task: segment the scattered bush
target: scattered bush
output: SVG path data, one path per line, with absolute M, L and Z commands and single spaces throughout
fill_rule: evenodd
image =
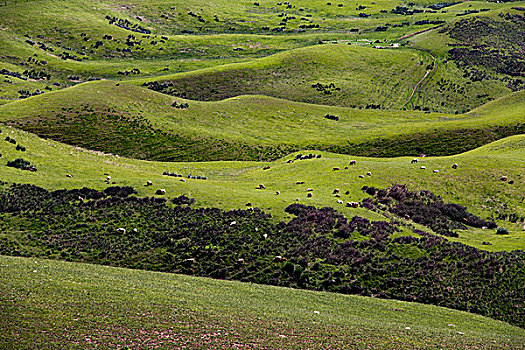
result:
M 9 161 L 7 162 L 7 166 L 17 168 L 23 170 L 28 170 L 34 172 L 38 171 L 36 170 L 38 169 L 34 166 L 30 164 L 30 162 L 21 158 L 18 158 L 13 161 Z
M 189 108 L 189 104 L 187 103 L 181 103 L 179 104 L 176 100 L 171 106 L 176 108 L 179 109 L 185 109 Z
M 509 234 L 508 230 L 506 228 L 502 227 L 498 227 L 496 231 L 496 234 L 501 235 L 505 235 Z
M 339 119 L 339 117 L 335 115 L 329 114 L 327 114 L 323 117 L 330 120 L 338 121 Z
M 181 195 L 181 196 L 173 198 L 172 201 L 173 204 L 178 205 L 189 205 L 193 204 L 195 200 L 184 195 Z

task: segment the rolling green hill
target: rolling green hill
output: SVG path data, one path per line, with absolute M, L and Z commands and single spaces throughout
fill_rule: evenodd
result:
M 159 348 L 480 349 L 524 349 L 524 326 L 525 170 L 525 1 L 416 1 L 236 0 L 107 0 L 0 0 L 0 318 L 0 348 L 109 348 L 126 349 Z M 178 273 L 245 283 L 185 277 Z M 118 267 L 157 271 L 125 270 Z
M 433 61 L 428 54 L 402 48 L 380 50 L 368 47 L 340 44 L 328 44 L 287 51 L 283 53 L 249 62 L 217 67 L 171 76 L 164 76 L 156 80 L 147 80 L 148 87 L 164 93 L 193 100 L 208 100 L 215 101 L 236 96 L 249 94 L 264 95 L 300 102 L 351 107 L 369 108 L 374 105 L 389 109 L 400 109 L 411 93 L 412 89 L 425 72 L 425 67 Z M 164 86 L 157 85 L 163 83 L 170 85 Z M 141 79 L 136 83 L 144 83 Z
M 456 100 L 456 102 L 444 102 L 454 106 L 458 111 L 465 112 L 497 97 L 503 96 L 512 91 L 522 90 L 524 86 L 525 68 L 525 59 L 521 49 L 525 44 L 523 40 L 525 36 L 524 13 L 516 3 L 511 6 L 501 10 L 482 12 L 469 16 L 459 16 L 440 28 L 407 39 L 411 46 L 429 50 L 438 57 L 436 70 L 431 79 L 426 82 L 415 97 L 413 103 L 431 109 L 447 100 Z
M 44 137 L 95 150 L 143 159 L 171 161 L 238 160 L 273 160 L 301 149 L 315 149 L 364 156 L 394 156 L 426 154 L 433 155 L 450 155 L 460 153 L 510 135 L 524 133 L 523 115 L 524 93 L 519 92 L 494 102 L 488 106 L 464 115 L 402 111 L 364 110 L 298 103 L 260 96 L 246 96 L 215 102 L 201 102 L 172 97 L 130 84 L 116 84 L 110 80 L 83 84 L 67 89 L 0 106 L 0 120 Z M 327 115 L 336 116 L 338 120 L 326 119 Z M 179 108 L 172 106 L 175 101 Z
M 510 9 L 523 3 L 503 4 L 479 2 L 462 3 L 436 10 L 430 7 L 440 1 L 415 1 L 406 7 L 401 1 L 375 2 L 365 1 L 355 6 L 343 3 L 330 5 L 323 1 L 299 1 L 291 5 L 262 1 L 258 6 L 250 1 L 241 1 L 232 6 L 226 1 L 215 2 L 213 7 L 203 6 L 196 2 L 129 1 L 125 4 L 109 2 L 95 6 L 82 0 L 68 1 L 66 6 L 63 0 L 25 1 L 6 1 L 0 8 L 0 16 L 5 19 L 0 35 L 0 69 L 4 69 L 4 80 L 0 82 L 0 103 L 66 87 L 94 79 L 131 80 L 138 77 L 157 77 L 149 80 L 173 81 L 178 92 L 197 99 L 216 99 L 248 93 L 261 94 L 300 101 L 343 106 L 360 106 L 375 105 L 388 108 L 426 109 L 443 112 L 464 112 L 517 89 L 516 80 L 478 79 L 459 70 L 456 64 L 439 55 L 436 72 L 421 84 L 420 93 L 405 106 L 406 99 L 432 60 L 430 54 L 406 48 L 397 50 L 371 50 L 372 45 L 388 47 L 407 35 L 423 31 L 454 19 L 468 11 L 475 11 L 461 18 L 465 20 L 472 17 L 520 12 Z M 436 40 L 438 29 L 409 39 L 438 53 L 443 50 L 442 40 Z M 313 62 L 289 56 L 294 51 L 266 60 L 252 60 L 288 50 L 308 47 L 320 43 L 343 43 L 330 48 L 325 46 L 296 53 L 307 58 L 316 57 Z M 202 71 L 198 69 L 245 61 L 245 65 L 223 67 Z M 174 72 L 186 72 L 197 70 L 193 75 L 172 76 Z M 277 67 L 271 65 L 284 56 Z M 510 40 L 506 36 L 499 41 Z
M 177 348 L 185 345 L 197 349 L 234 347 L 239 344 L 261 349 L 295 349 L 299 346 L 314 349 L 338 349 L 348 346 L 358 349 L 372 348 L 377 349 L 451 348 L 460 349 L 522 349 L 525 335 L 522 329 L 504 323 L 468 313 L 426 305 L 328 293 L 322 293 L 194 277 L 26 258 L 0 257 L 0 314 L 6 322 L 0 323 L 0 347 L 24 349 L 73 349 L 90 347 L 138 349 L 148 347 Z
M 79 188 L 86 186 L 91 188 L 102 189 L 111 186 L 103 181 L 108 173 L 118 186 L 134 186 L 141 196 L 151 196 L 159 189 L 164 188 L 169 198 L 184 194 L 195 198 L 197 207 L 216 207 L 224 209 L 243 209 L 249 203 L 272 214 L 276 220 L 290 219 L 284 211 L 285 207 L 297 201 L 309 205 L 334 207 L 348 217 L 360 215 L 373 220 L 385 219 L 382 214 L 359 208 L 349 208 L 337 203 L 338 199 L 345 201 L 360 201 L 369 196 L 360 189 L 365 185 L 384 188 L 396 183 L 407 184 L 409 188 L 429 190 L 441 196 L 447 201 L 465 205 L 474 213 L 484 218 L 493 217 L 499 225 L 509 229 L 510 235 L 496 235 L 494 230 L 471 229 L 460 233 L 459 238 L 449 238 L 487 250 L 493 251 L 519 249 L 524 245 L 521 222 L 525 216 L 523 178 L 523 136 L 510 137 L 464 154 L 446 157 L 421 157 L 419 164 L 410 164 L 411 157 L 386 159 L 355 157 L 308 150 L 306 153 L 321 154 L 321 158 L 286 163 L 295 158 L 296 153 L 273 162 L 190 162 L 167 163 L 134 160 L 68 146 L 8 127 L 2 127 L 0 145 L 2 181 L 34 184 L 48 189 Z M 21 157 L 37 167 L 38 172 L 30 172 L 6 166 L 6 162 Z M 166 171 L 184 175 L 184 182 L 179 178 L 162 175 Z M 12 143 L 3 140 L 8 137 L 26 149 L 23 153 Z M 194 176 L 206 176 L 207 180 L 187 179 L 190 174 Z M 349 161 L 354 157 L 358 162 L 358 167 L 349 167 Z M 339 199 L 332 192 L 335 187 L 343 192 Z M 265 184 L 266 190 L 255 189 L 260 183 Z M 151 180 L 154 186 L 144 187 L 146 180 Z M 313 189 L 313 197 L 308 197 L 307 188 Z M 458 169 L 450 169 L 453 163 L 458 163 Z M 501 176 L 507 176 L 508 181 L 499 180 Z M 296 181 L 305 181 L 300 186 Z M 493 245 L 482 245 L 488 241 Z M 425 165 L 425 171 L 418 168 Z M 271 169 L 263 170 L 267 165 Z

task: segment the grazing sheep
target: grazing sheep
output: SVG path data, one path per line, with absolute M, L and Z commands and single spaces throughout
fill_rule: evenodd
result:
M 66 174 L 66 177 L 71 178 L 74 176 L 70 174 Z
M 230 226 L 233 226 L 237 224 L 237 222 L 236 221 L 232 221 L 230 224 Z
M 439 173 L 439 170 L 435 169 L 434 171 L 433 169 L 433 173 Z
M 250 207 L 253 205 L 251 204 L 253 203 L 249 202 L 244 205 Z
M 306 182 L 302 181 L 297 181 L 296 184 L 303 184 Z
M 337 194 L 341 191 L 340 190 L 336 188 L 336 189 L 333 190 L 332 194 Z
M 166 194 L 166 190 L 164 189 L 158 189 L 156 192 L 157 195 L 164 195 Z
M 277 195 L 281 194 L 280 193 L 280 191 L 278 190 L 274 193 Z
M 371 172 L 367 172 L 366 176 L 367 175 L 368 176 L 372 176 L 372 173 Z
M 356 165 L 356 160 L 351 160 L 349 164 L 350 165 Z
M 341 200 L 337 200 L 338 205 L 339 204 L 343 204 L 344 202 Z
M 111 182 L 111 176 L 107 176 L 105 180 L 106 184 L 107 183 Z
M 364 178 L 366 176 L 362 175 L 357 176 L 360 178 Z
M 259 184 L 257 188 L 256 186 L 256 189 L 266 189 L 264 184 Z
M 294 162 L 294 160 L 287 160 L 289 161 L 285 162 L 289 164 Z
M 312 193 L 310 191 L 307 195 L 308 198 L 312 197 Z
M 275 262 L 287 261 L 287 259 L 281 256 L 275 256 L 274 261 Z
M 127 231 L 123 228 L 119 228 L 115 231 L 120 234 L 125 234 L 126 232 Z
M 501 181 L 507 181 L 508 179 L 508 177 L 506 176 L 502 176 L 498 179 Z
M 417 158 L 413 158 L 411 162 L 411 164 L 418 163 L 418 159 Z
M 458 165 L 457 163 L 454 163 L 452 166 L 453 169 L 457 169 Z
M 245 260 L 241 258 L 240 257 L 237 261 L 237 263 L 242 264 L 246 263 L 245 262 Z
M 422 170 L 426 169 L 426 166 L 420 166 L 420 169 L 424 169 Z
M 270 166 L 266 166 L 262 168 L 264 169 L 262 170 L 266 170 L 270 169 Z
M 333 167 L 333 170 L 340 170 L 340 167 Z
M 309 192 L 313 191 L 313 189 L 311 188 L 307 188 L 306 191 Z
M 354 202 L 347 202 L 346 205 L 348 207 L 354 208 L 358 208 L 359 204 L 360 203 Z
M 186 180 L 184 179 L 180 179 L 181 182 L 186 182 Z
M 152 182 L 149 180 L 146 181 L 146 186 L 152 186 Z
M 194 264 L 196 261 L 194 258 L 187 258 L 189 259 L 184 259 L 184 263 Z

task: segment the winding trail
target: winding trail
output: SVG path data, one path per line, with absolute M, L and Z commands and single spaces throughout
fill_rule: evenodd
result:
M 412 99 L 415 94 L 419 89 L 424 81 L 429 75 L 430 73 L 430 76 L 429 81 L 435 73 L 437 69 L 437 57 L 430 51 L 431 50 L 414 47 L 414 49 L 421 51 L 423 51 L 431 55 L 433 59 L 432 68 L 427 70 L 423 77 L 422 77 L 414 87 L 411 94 L 407 100 L 401 107 L 400 109 L 403 109 L 407 104 L 411 102 Z

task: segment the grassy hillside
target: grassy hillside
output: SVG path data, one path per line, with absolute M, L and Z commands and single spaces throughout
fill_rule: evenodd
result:
M 441 196 L 447 201 L 466 205 L 472 212 L 484 218 L 493 216 L 499 225 L 509 229 L 510 235 L 496 235 L 494 230 L 473 229 L 461 233 L 456 240 L 487 250 L 509 250 L 523 248 L 524 244 L 521 226 L 525 216 L 523 178 L 523 136 L 512 137 L 464 154 L 447 157 L 432 157 L 420 158 L 419 164 L 410 164 L 411 158 L 376 159 L 339 155 L 322 152 L 305 152 L 323 155 L 319 159 L 298 160 L 290 164 L 285 161 L 296 158 L 294 154 L 270 163 L 246 162 L 161 163 L 134 160 L 71 147 L 8 127 L 2 127 L 0 147 L 2 180 L 7 182 L 30 183 L 50 189 L 75 188 L 88 187 L 102 190 L 108 186 L 104 181 L 107 172 L 118 186 L 134 186 L 141 195 L 153 196 L 156 190 L 164 188 L 169 198 L 184 194 L 195 198 L 197 207 L 217 207 L 225 209 L 244 209 L 247 203 L 265 210 L 279 220 L 289 217 L 284 211 L 285 206 L 298 201 L 310 205 L 335 207 L 348 217 L 358 214 L 373 220 L 381 220 L 383 215 L 360 208 L 349 208 L 337 203 L 338 199 L 345 201 L 360 201 L 369 196 L 360 190 L 364 185 L 384 188 L 394 183 L 407 183 L 411 189 L 427 189 Z M 25 171 L 6 166 L 6 161 L 22 158 L 37 166 L 38 172 Z M 174 172 L 184 175 L 185 183 L 179 178 L 162 175 L 164 171 Z M 8 136 L 27 149 L 23 152 L 13 144 L 3 140 Z M 188 174 L 206 176 L 208 180 L 188 179 Z M 336 198 L 332 192 L 335 187 L 341 189 L 341 198 Z M 358 160 L 358 166 L 348 166 L 349 161 L 352 157 Z M 313 188 L 313 197 L 307 197 L 307 188 Z M 266 190 L 256 190 L 260 183 L 265 184 Z M 146 180 L 151 180 L 154 186 L 144 187 Z M 453 163 L 459 163 L 458 169 L 450 169 Z M 498 180 L 502 176 L 507 176 L 508 182 Z M 305 181 L 303 185 L 297 185 L 296 181 Z M 418 168 L 422 165 L 426 166 L 425 171 Z M 338 172 L 332 167 L 341 167 Z M 493 245 L 482 245 L 486 241 Z M 271 168 L 263 171 L 266 165 Z
M 520 92 L 496 101 L 488 107 L 463 115 L 456 115 L 407 111 L 372 111 L 298 103 L 260 96 L 246 96 L 215 102 L 201 102 L 172 97 L 129 84 L 119 84 L 109 81 L 93 82 L 0 106 L 0 120 L 44 137 L 91 149 L 142 159 L 172 161 L 237 160 L 273 160 L 301 149 L 315 149 L 347 154 L 368 156 L 435 155 L 451 155 L 466 151 L 507 136 L 524 132 L 523 116 L 524 94 Z M 338 120 L 327 119 L 327 115 L 337 116 Z
M 516 3 L 511 3 L 512 7 L 498 10 L 477 13 L 469 16 L 460 16 L 440 28 L 412 37 L 408 39 L 410 46 L 427 49 L 434 53 L 438 58 L 437 70 L 421 89 L 414 99 L 414 103 L 428 108 L 441 104 L 443 100 L 457 100 L 457 103 L 448 101 L 448 105 L 456 105 L 457 111 L 464 112 L 493 99 L 524 88 L 525 66 L 525 58 L 521 49 L 524 44 L 523 40 L 525 36 L 524 13 Z
M 101 348 L 127 347 L 131 349 L 150 347 L 176 348 L 182 346 L 197 348 L 233 347 L 239 344 L 256 348 L 273 348 L 290 349 L 302 346 L 314 349 L 336 349 L 350 345 L 356 348 L 390 349 L 394 348 L 521 349 L 525 335 L 522 329 L 483 317 L 453 310 L 418 304 L 328 293 L 313 292 L 184 276 L 43 260 L 0 257 L 0 313 L 6 322 L 1 323 L 0 346 L 6 348 L 76 349 L 97 346 Z
M 272 55 L 278 52 L 311 46 L 320 42 L 372 46 L 388 46 L 404 36 L 431 28 L 454 19 L 468 11 L 488 10 L 460 17 L 467 18 L 481 15 L 514 12 L 510 7 L 523 3 L 503 4 L 480 2 L 462 3 L 436 10 L 430 7 L 440 1 L 415 1 L 407 6 L 398 0 L 378 3 L 364 1 L 355 5 L 334 3 L 330 5 L 323 1 L 299 1 L 290 5 L 266 0 L 261 2 L 241 1 L 233 6 L 226 1 L 220 1 L 205 7 L 197 1 L 187 2 L 141 1 L 107 2 L 95 6 L 82 0 L 9 1 L 0 6 L 0 16 L 5 19 L 0 32 L 0 68 L 7 71 L 0 83 L 0 103 L 70 86 L 93 79 L 128 79 L 169 75 L 162 80 L 172 79 L 173 72 L 184 72 Z M 247 71 L 242 69 L 230 71 L 224 76 L 205 72 L 197 73 L 202 85 L 219 91 L 211 94 L 214 99 L 248 93 L 265 94 L 302 101 L 345 106 L 375 104 L 387 108 L 399 108 L 431 61 L 427 53 L 410 50 L 372 54 L 383 57 L 360 63 L 359 58 L 370 59 L 367 55 L 348 55 L 347 50 L 322 47 L 331 55 L 318 55 L 320 67 L 307 65 L 296 58 L 283 62 L 287 67 L 269 72 L 282 75 L 279 79 L 272 75 L 267 76 L 268 69 L 258 69 L 254 77 L 249 77 L 258 61 L 249 63 Z M 424 84 L 421 96 L 405 107 L 410 109 L 427 108 L 434 111 L 463 112 L 509 92 L 508 82 L 488 80 L 482 83 L 462 76 L 454 64 L 446 66 L 454 73 L 447 73 L 439 67 L 445 64 L 441 58 L 433 84 Z M 185 82 L 181 86 L 189 96 L 204 97 L 194 83 Z M 314 90 L 310 86 L 317 83 L 329 85 L 333 83 L 342 90 L 327 89 Z M 313 75 L 289 75 L 304 64 Z M 395 68 L 385 69 L 384 62 L 392 62 Z M 380 74 L 369 81 L 370 72 Z M 411 63 L 418 63 L 418 59 L 424 63 L 416 67 Z M 260 77 L 266 78 L 263 84 L 257 82 Z M 340 77 L 341 66 L 347 72 Z M 365 97 L 361 91 L 373 92 Z M 238 82 L 250 82 L 248 87 Z
M 213 68 L 172 76 L 165 76 L 157 80 L 149 80 L 148 87 L 174 96 L 185 97 L 192 100 L 209 100 L 214 101 L 240 95 L 251 94 L 265 95 L 300 102 L 363 108 L 376 105 L 382 108 L 400 109 L 409 96 L 413 87 L 424 74 L 425 68 L 432 61 L 430 55 L 412 50 L 402 49 L 380 50 L 368 47 L 340 44 L 328 44 L 288 51 L 269 57 L 244 63 Z M 153 85 L 153 82 L 170 84 L 166 86 Z M 144 82 L 138 79 L 137 83 Z
M 440 0 L 395 1 L 257 0 L 118 0 L 6 0 L 0 2 L 0 315 L 0 348 L 219 348 L 506 349 L 523 349 L 525 334 L 517 327 L 524 327 L 525 169 L 525 1 L 466 1 L 446 3 Z M 239 281 L 243 284 L 162 274 L 166 272 Z M 91 263 L 156 271 L 152 273 L 87 265 Z M 313 292 L 255 286 L 250 283 L 305 289 Z M 486 315 L 507 324 L 436 306 Z M 326 292 L 377 297 L 373 299 L 335 295 Z M 68 260 L 68 264 L 38 259 Z
M 415 228 L 405 221 L 411 220 L 445 237 L 459 237 L 457 230 L 475 227 L 495 231 L 497 226 L 491 219 L 485 220 L 469 213 L 465 208 L 452 203 L 446 203 L 428 191 L 412 192 L 404 186 L 396 185 L 383 190 L 367 187 L 365 191 L 373 197 L 363 200 L 360 205 L 364 209 L 385 215 L 390 221 L 371 221 L 359 216 L 345 217 L 332 208 L 317 208 L 297 203 L 287 206 L 285 212 L 295 217 L 276 224 L 261 210 L 252 208 L 225 212 L 215 208 L 191 209 L 193 200 L 185 196 L 173 198 L 171 203 L 162 198 L 135 197 L 129 195 L 137 192 L 131 187 L 107 187 L 103 192 L 88 188 L 53 191 L 30 185 L 13 185 L 0 188 L 0 211 L 4 215 L 0 227 L 0 254 L 20 256 L 53 258 L 65 260 L 136 268 L 315 290 L 319 290 L 420 302 L 472 312 L 521 326 L 525 326 L 525 314 L 520 306 L 525 296 L 521 287 L 525 280 L 525 255 L 523 251 L 489 253 L 461 244 L 457 244 Z

